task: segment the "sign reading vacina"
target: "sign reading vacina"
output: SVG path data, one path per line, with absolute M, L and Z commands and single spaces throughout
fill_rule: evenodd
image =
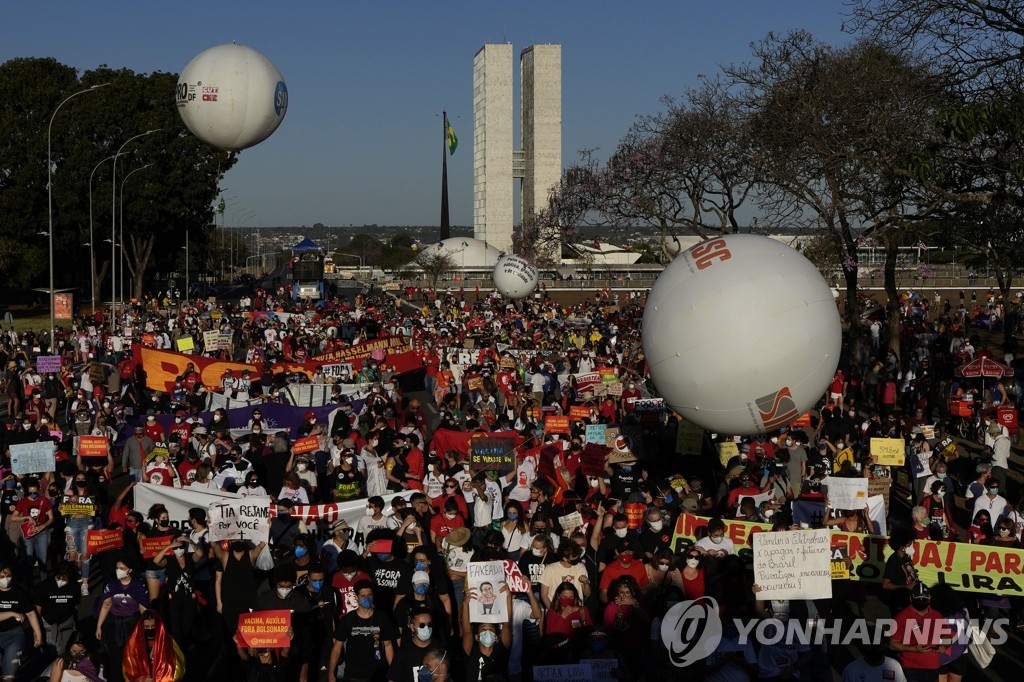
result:
M 475 437 L 470 440 L 470 458 L 471 468 L 475 471 L 496 471 L 506 473 L 515 469 L 516 460 L 515 453 L 515 442 L 512 438 L 490 437 Z

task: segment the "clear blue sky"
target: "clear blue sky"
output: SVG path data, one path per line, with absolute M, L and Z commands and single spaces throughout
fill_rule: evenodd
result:
M 561 43 L 563 68 L 563 164 L 572 163 L 580 149 L 597 147 L 600 158 L 610 152 L 638 115 L 660 111 L 659 98 L 694 85 L 699 74 L 714 74 L 722 64 L 748 61 L 750 44 L 771 32 L 808 29 L 817 39 L 838 44 L 851 39 L 841 32 L 843 3 L 838 0 L 548 0 L 348 1 L 180 0 L 176 2 L 11 2 L 3 4 L 0 61 L 18 57 L 50 57 L 83 71 L 104 65 L 140 72 L 180 72 L 196 53 L 233 40 L 262 52 L 282 71 L 289 90 L 289 112 L 278 130 L 268 140 L 244 152 L 223 183 L 227 196 L 236 196 L 226 224 L 267 227 L 324 224 L 437 225 L 439 220 L 441 111 L 446 109 L 461 143 L 448 165 L 452 224 L 472 224 L 472 59 L 483 43 L 511 42 L 517 68 L 520 49 L 535 43 Z

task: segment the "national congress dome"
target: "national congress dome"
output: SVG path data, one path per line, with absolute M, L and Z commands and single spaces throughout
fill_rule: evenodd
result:
M 502 251 L 493 246 L 471 237 L 453 237 L 446 240 L 432 244 L 423 246 L 421 254 L 416 259 L 423 258 L 426 254 L 441 252 L 448 254 L 457 268 L 480 268 L 485 267 L 492 268 L 496 263 Z

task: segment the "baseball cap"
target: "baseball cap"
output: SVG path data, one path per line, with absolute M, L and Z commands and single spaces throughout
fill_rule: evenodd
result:
M 923 599 L 930 598 L 930 591 L 927 586 L 923 583 L 918 582 L 914 587 L 911 595 L 912 599 Z
M 430 582 L 430 578 L 428 573 L 424 571 L 415 571 L 412 577 L 412 584 L 422 584 Z

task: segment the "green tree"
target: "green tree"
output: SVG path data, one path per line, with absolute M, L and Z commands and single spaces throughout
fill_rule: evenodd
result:
M 207 242 L 207 231 L 214 222 L 213 206 L 223 174 L 235 163 L 238 157 L 206 145 L 188 131 L 177 113 L 174 97 L 177 75 L 167 73 L 137 74 L 130 70 L 101 67 L 81 74 L 50 59 L 15 59 L 0 65 L 0 85 L 9 95 L 0 102 L 0 121 L 11 143 L 0 152 L 0 208 L 6 219 L 0 226 L 0 246 L 10 243 L 11 249 L 0 248 L 0 274 L 22 285 L 40 281 L 48 263 L 45 240 L 25 238 L 38 232 L 47 221 L 46 172 L 47 128 L 56 106 L 74 91 L 105 83 L 106 87 L 74 99 L 55 115 L 52 138 L 54 247 L 56 263 L 79 260 L 89 236 L 89 182 L 93 169 L 93 243 L 100 264 L 111 257 L 102 239 L 110 239 L 113 218 L 111 196 L 112 162 L 96 165 L 116 153 L 129 138 L 150 130 L 158 130 L 127 145 L 117 160 L 116 193 L 123 187 L 124 259 L 131 280 L 131 296 L 142 296 L 147 272 L 156 263 L 172 266 L 189 230 L 191 249 L 198 253 Z M 59 286 L 77 283 L 77 268 L 57 267 Z M 153 167 L 135 174 L 124 184 L 127 174 L 150 163 Z M 120 214 L 113 229 L 120 232 Z

